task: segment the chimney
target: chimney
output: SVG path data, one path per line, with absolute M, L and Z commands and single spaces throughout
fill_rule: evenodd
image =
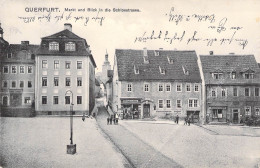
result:
M 0 37 L 3 38 L 3 33 L 4 33 L 2 28 L 1 27 L 1 22 L 0 24 Z
M 147 48 L 145 48 L 147 47 L 143 48 L 143 56 L 146 57 L 147 55 Z
M 21 41 L 21 44 L 24 45 L 29 45 L 29 41 Z
M 72 25 L 69 23 L 65 23 L 64 26 L 64 30 L 66 30 L 66 29 L 72 32 Z
M 209 54 L 212 55 L 215 53 L 212 51 L 210 51 Z

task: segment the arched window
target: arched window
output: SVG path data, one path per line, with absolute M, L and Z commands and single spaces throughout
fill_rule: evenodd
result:
M 55 42 L 50 42 L 49 45 L 49 50 L 55 51 L 59 51 L 59 43 Z
M 73 42 L 69 42 L 65 43 L 65 51 L 75 51 L 75 43 Z

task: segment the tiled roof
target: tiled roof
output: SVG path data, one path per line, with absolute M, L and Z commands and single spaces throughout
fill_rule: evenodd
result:
M 168 80 L 166 81 L 173 80 L 182 81 L 197 82 L 201 82 L 199 70 L 197 62 L 197 56 L 195 51 L 187 51 L 165 50 L 147 50 L 147 57 L 143 58 L 143 50 L 120 49 L 116 49 L 115 53 L 117 61 L 118 75 L 120 81 L 125 80 L 125 81 L 142 80 Z M 184 73 L 183 67 L 187 67 L 185 70 L 189 72 L 186 76 Z M 165 70 L 165 74 L 161 74 L 160 69 Z M 136 68 L 139 72 L 137 75 L 134 70 Z M 173 63 L 169 63 L 169 59 L 173 59 Z M 155 56 L 157 51 L 159 52 L 159 56 Z
M 260 69 L 255 59 L 254 55 L 201 55 L 200 57 L 202 64 L 202 68 L 206 84 L 235 84 L 248 83 L 249 81 L 248 79 L 244 79 L 242 75 L 243 75 L 244 72 L 254 71 L 255 73 L 255 79 L 250 79 L 250 83 L 255 82 L 259 82 L 260 76 Z M 212 73 L 217 72 L 223 73 L 223 78 L 221 79 L 213 79 L 212 74 Z M 236 79 L 231 79 L 231 74 L 232 72 L 236 72 Z
M 89 49 L 89 47 L 85 39 L 82 38 L 78 36 L 72 32 L 66 29 L 64 30 L 49 36 L 45 37 L 43 37 L 41 42 L 40 47 L 37 53 L 39 55 L 47 55 L 54 56 L 52 55 L 59 56 L 89 56 L 94 65 L 95 68 L 96 66 L 96 64 L 92 55 Z M 74 51 L 65 51 L 65 43 L 67 43 L 68 42 L 74 42 L 76 46 L 76 50 Z M 49 48 L 49 43 L 51 42 L 58 42 L 59 44 L 59 50 L 57 51 L 50 51 Z

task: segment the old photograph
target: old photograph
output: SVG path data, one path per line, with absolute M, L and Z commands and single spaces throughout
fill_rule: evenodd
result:
M 106 1 L 82 0 L 20 0 L 0 0 L 0 168 L 44 168 L 48 167 L 59 168 L 81 167 L 94 168 L 173 168 L 177 167 L 192 168 L 260 168 L 260 0 L 167 0 L 161 1 L 151 0 L 133 1 L 117 0 Z

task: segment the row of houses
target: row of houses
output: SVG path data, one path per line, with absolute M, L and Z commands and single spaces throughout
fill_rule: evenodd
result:
M 82 38 L 73 33 L 71 24 L 64 24 L 64 30 L 49 36 L 41 38 L 41 42 L 40 45 L 33 45 L 28 42 L 30 41 L 22 41 L 21 44 L 9 44 L 3 37 L 4 32 L 0 24 L 0 57 L 1 61 L 0 66 L 0 71 L 1 87 L 0 91 L 1 113 L 2 116 L 31 116 L 39 114 L 40 115 L 65 115 L 70 113 L 71 104 L 73 106 L 73 110 L 76 114 L 80 114 L 84 113 L 89 114 L 92 110 L 95 104 L 95 71 L 96 65 L 88 44 L 85 39 Z
M 238 123 L 248 117 L 260 117 L 260 68 L 253 55 L 236 55 L 232 53 L 227 55 L 216 55 L 212 52 L 208 55 L 202 55 L 198 56 L 195 51 L 162 50 L 164 49 L 154 50 L 147 50 L 145 47 L 143 50 L 119 49 L 115 49 L 114 66 L 113 71 L 109 70 L 107 72 L 108 79 L 106 83 L 108 103 L 113 111 L 120 112 L 123 116 L 133 118 L 159 117 L 176 116 L 184 117 L 190 116 L 194 122 L 202 121 L 213 122 L 227 122 Z

